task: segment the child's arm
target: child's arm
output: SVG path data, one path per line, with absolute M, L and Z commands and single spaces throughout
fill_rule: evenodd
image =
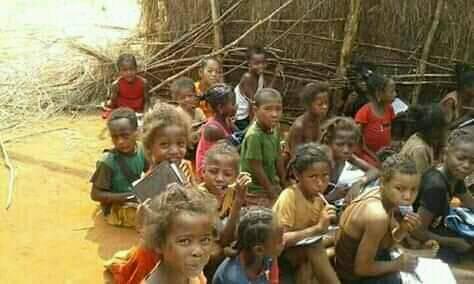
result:
M 267 176 L 264 170 L 263 165 L 261 160 L 249 160 L 249 164 L 253 174 L 258 184 L 263 187 L 263 188 L 272 199 L 275 199 L 278 195 L 280 188 L 278 185 L 273 185 Z
M 93 201 L 100 202 L 106 204 L 119 203 L 123 203 L 129 200 L 135 195 L 131 192 L 123 193 L 115 193 L 111 192 L 112 176 L 112 171 L 104 162 L 99 162 L 98 166 L 95 173 L 91 179 L 92 184 L 92 188 L 90 196 Z
M 242 76 L 242 77 L 239 84 L 239 89 L 242 95 L 246 96 L 251 103 L 252 106 L 253 104 L 254 98 L 256 90 L 253 85 L 252 82 L 253 78 L 251 74 L 247 72 Z
M 364 185 L 376 179 L 380 176 L 380 172 L 379 170 L 360 158 L 353 154 L 350 160 L 349 161 L 355 166 L 359 168 L 365 172 L 365 175 L 363 179 L 363 183 Z
M 293 124 L 291 128 L 290 129 L 288 137 L 288 144 L 290 153 L 292 157 L 294 156 L 296 148 L 297 145 L 301 145 L 304 141 L 302 133 L 303 130 L 302 123 L 300 123 L 298 119 L 293 123 Z
M 272 88 L 274 88 L 278 75 L 281 75 L 283 71 L 283 65 L 282 65 L 279 63 L 277 63 L 272 80 L 269 86 L 267 87 Z
M 114 108 L 117 104 L 116 104 L 118 96 L 119 90 L 119 80 L 116 80 L 116 81 L 112 83 L 111 89 L 111 93 L 106 104 L 107 108 L 108 107 Z
M 288 186 L 287 181 L 285 165 L 283 155 L 284 154 L 280 151 L 278 158 L 276 161 L 276 165 L 277 173 L 280 179 L 280 185 L 282 188 L 286 188 Z
M 144 112 L 145 112 L 149 109 L 151 101 L 151 97 L 149 92 L 150 88 L 148 81 L 148 80 L 142 77 L 141 78 L 144 83 L 144 89 L 143 93 L 144 101 Z

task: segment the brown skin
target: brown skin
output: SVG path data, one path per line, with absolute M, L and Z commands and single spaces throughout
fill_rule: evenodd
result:
M 207 91 L 207 89 L 213 85 L 218 83 L 221 82 L 221 77 L 222 69 L 219 63 L 219 62 L 216 61 L 212 59 L 208 59 L 206 67 L 202 68 L 199 70 L 200 82 L 200 89 L 201 93 L 203 93 Z
M 137 129 L 133 127 L 128 119 L 123 118 L 116 120 L 112 121 L 109 126 L 109 131 L 111 139 L 115 149 L 119 152 L 125 155 L 133 155 L 136 149 Z M 111 192 L 106 189 L 102 189 L 97 187 L 93 184 L 91 192 L 91 199 L 95 201 L 100 202 L 104 204 L 125 203 L 135 194 L 131 193 L 115 193 Z
M 157 250 L 162 257 L 160 264 L 156 270 L 152 273 L 146 283 L 168 283 L 187 284 L 191 279 L 200 275 L 208 262 L 212 251 L 212 242 L 213 220 L 212 216 L 189 212 L 179 212 L 173 219 L 169 228 L 166 238 Z
M 185 130 L 181 127 L 177 125 L 170 125 L 156 131 L 155 136 L 154 142 L 152 146 L 152 154 L 153 164 L 156 165 L 163 161 L 168 161 L 173 162 L 178 164 L 184 157 L 186 153 L 187 142 L 188 143 Z
M 119 66 L 119 79 L 124 78 L 128 82 L 132 83 L 136 80 L 142 80 L 144 84 L 144 111 L 146 111 L 150 105 L 149 86 L 148 81 L 144 78 L 138 75 L 137 74 L 137 66 L 128 63 L 124 63 Z M 116 105 L 116 101 L 118 96 L 118 84 L 119 80 L 112 83 L 111 96 L 106 105 L 107 107 L 111 107 Z
M 258 184 L 262 186 L 272 200 L 276 199 L 281 190 L 281 188 L 286 186 L 286 171 L 284 166 L 283 157 L 279 152 L 276 164 L 277 172 L 280 178 L 280 185 L 273 185 L 270 180 L 266 175 L 263 166 L 262 161 L 258 160 L 250 160 L 249 162 Z M 255 111 L 257 122 L 264 132 L 271 132 L 278 124 L 282 114 L 282 104 L 281 100 L 268 100 L 270 101 L 263 102 L 261 106 L 256 106 Z
M 180 107 L 194 119 L 195 117 L 196 108 L 198 107 L 198 101 L 196 95 L 195 88 L 190 88 L 192 89 L 187 89 L 177 90 L 173 96 L 177 102 Z M 200 127 L 196 127 L 199 128 L 195 130 L 191 135 L 191 143 L 196 145 L 199 141 L 201 129 Z M 203 121 L 193 121 L 193 125 L 199 123 Z
M 474 171 L 474 142 L 465 143 L 464 141 L 456 145 L 450 146 L 445 154 L 442 170 L 448 178 L 449 183 L 452 191 L 454 186 L 459 180 L 463 181 L 468 175 Z M 470 243 L 461 238 L 450 237 L 446 237 L 433 233 L 429 230 L 429 226 L 433 223 L 434 216 L 430 211 L 423 207 L 419 207 L 418 212 L 420 215 L 422 223 L 422 227 L 414 233 L 416 238 L 422 241 L 425 241 L 429 239 L 437 241 L 442 246 L 451 247 L 462 254 L 473 249 L 473 243 Z M 464 207 L 474 209 L 474 199 L 469 190 L 463 195 L 454 195 L 460 199 Z
M 236 110 L 235 97 L 231 97 L 225 105 L 220 105 L 216 111 L 215 109 L 215 119 L 228 129 L 233 129 L 234 127 L 231 122 L 231 118 L 235 115 Z M 216 142 L 222 139 L 226 138 L 224 131 L 218 127 L 213 125 L 206 125 L 203 129 L 204 133 L 204 137 L 207 141 L 212 142 Z

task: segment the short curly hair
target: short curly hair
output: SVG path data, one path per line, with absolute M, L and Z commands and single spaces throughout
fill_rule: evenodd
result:
M 265 241 L 271 238 L 272 230 L 276 220 L 277 220 L 272 210 L 268 208 L 255 206 L 253 207 L 249 207 L 247 211 L 241 216 L 239 224 L 237 230 L 237 242 L 234 248 L 238 251 L 246 250 L 250 250 L 257 245 L 261 245 L 265 243 Z
M 168 186 L 167 190 L 157 196 L 151 201 L 149 209 L 146 216 L 146 221 L 144 229 L 144 235 L 145 245 L 151 249 L 162 247 L 167 240 L 167 235 L 174 218 L 180 213 L 187 212 L 194 214 L 208 215 L 215 223 L 218 217 L 217 210 L 218 206 L 216 198 L 206 191 L 200 189 L 196 186 L 184 186 L 174 183 Z
M 183 127 L 188 142 L 190 140 L 192 120 L 188 114 L 174 106 L 170 104 L 164 103 L 157 103 L 153 108 L 153 109 L 146 113 L 144 119 L 142 140 L 146 157 L 150 160 L 152 156 L 152 150 L 157 131 L 164 129 L 165 127 L 174 126 Z
M 354 138 L 356 139 L 356 143 L 360 141 L 361 137 L 360 127 L 358 126 L 352 118 L 339 116 L 330 119 L 322 125 L 321 136 L 320 140 L 322 144 L 328 145 L 334 141 L 337 131 L 352 131 L 354 134 Z
M 107 126 L 110 130 L 111 124 L 113 121 L 123 119 L 127 119 L 134 130 L 138 129 L 138 120 L 135 111 L 129 108 L 125 107 L 119 107 L 121 108 L 114 109 L 111 113 L 107 121 Z
M 210 148 L 206 155 L 204 159 L 204 165 L 205 167 L 207 163 L 213 162 L 217 159 L 216 157 L 220 155 L 224 155 L 230 157 L 235 163 L 235 168 L 238 172 L 239 166 L 240 156 L 238 150 L 232 145 L 227 141 L 222 140 L 218 142 Z
M 448 137 L 448 148 L 451 147 L 455 146 L 460 143 L 473 143 L 474 141 L 474 126 L 465 126 L 467 127 L 458 128 L 452 131 Z
M 304 86 L 299 95 L 301 103 L 302 103 L 305 109 L 309 109 L 312 104 L 319 95 L 323 93 L 328 93 L 329 95 L 329 84 L 326 82 L 311 82 Z
M 417 169 L 415 161 L 402 155 L 398 154 L 394 154 L 394 155 L 387 157 L 382 164 L 382 168 L 381 175 L 382 179 L 386 182 L 390 181 L 396 173 L 411 175 L 415 175 L 420 174 Z

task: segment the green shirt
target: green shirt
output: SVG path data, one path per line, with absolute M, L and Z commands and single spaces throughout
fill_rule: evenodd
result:
M 91 181 L 97 188 L 116 193 L 132 192 L 131 184 L 130 183 L 121 169 L 117 159 L 120 155 L 124 160 L 130 172 L 138 179 L 140 178 L 146 167 L 146 162 L 144 152 L 142 146 L 137 146 L 135 153 L 129 155 L 125 155 L 115 151 L 110 151 L 105 153 L 101 160 L 97 161 L 96 170 L 91 179 Z
M 250 160 L 258 160 L 262 162 L 263 168 L 266 175 L 273 185 L 278 185 L 279 180 L 276 163 L 280 154 L 280 137 L 278 131 L 274 130 L 271 132 L 265 132 L 260 128 L 255 121 L 248 129 L 241 146 L 241 150 L 240 171 L 250 172 L 253 181 L 249 186 L 249 191 L 252 192 L 263 190 L 262 186 L 258 184 L 255 175 L 250 166 Z

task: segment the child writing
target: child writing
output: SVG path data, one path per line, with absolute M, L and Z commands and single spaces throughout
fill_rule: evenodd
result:
M 414 122 L 415 128 L 415 133 L 411 135 L 402 148 L 400 154 L 415 161 L 419 173 L 422 174 L 434 165 L 435 161 L 435 149 L 440 146 L 443 141 L 444 135 L 447 129 L 447 124 L 445 112 L 443 110 L 438 104 L 433 104 L 424 107 L 420 106 L 414 106 L 409 111 L 409 119 Z
M 330 181 L 337 187 L 333 190 L 325 197 L 331 202 L 345 197 L 346 193 L 353 184 L 342 184 L 338 182 L 340 179 L 341 174 L 348 163 L 365 172 L 365 175 L 360 178 L 357 182 L 362 186 L 376 179 L 379 175 L 379 171 L 377 169 L 355 155 L 354 151 L 360 139 L 360 129 L 354 121 L 353 119 L 345 117 L 335 117 L 328 120 L 322 127 L 321 142 L 330 147 L 334 163 L 331 172 L 331 177 Z
M 337 235 L 335 265 L 338 275 L 343 283 L 393 283 L 402 284 L 399 271 L 413 272 L 417 265 L 417 258 L 403 253 L 398 259 L 391 259 L 389 251 L 395 244 L 400 242 L 411 232 L 420 225 L 420 217 L 416 214 L 408 211 L 403 217 L 398 215 L 399 221 L 394 218 L 400 206 L 411 206 L 417 195 L 420 178 L 414 162 L 396 155 L 389 158 L 384 162 L 381 177 L 381 184 L 380 188 L 362 194 L 349 205 L 342 214 L 339 224 L 340 230 Z
M 116 81 L 112 83 L 111 95 L 106 105 L 106 108 L 113 109 L 120 107 L 128 107 L 138 113 L 142 113 L 147 110 L 149 104 L 148 83 L 146 79 L 136 74 L 138 68 L 135 56 L 131 54 L 121 54 L 117 60 L 117 65 L 119 72 L 119 77 Z
M 363 142 L 363 150 L 373 159 L 377 160 L 376 155 L 378 151 L 391 145 L 391 126 L 392 122 L 395 118 L 394 110 L 392 106 L 392 102 L 396 95 L 395 86 L 395 82 L 391 79 L 385 77 L 374 73 L 367 80 L 368 93 L 369 103 L 365 104 L 357 113 L 354 120 L 361 126 Z
M 256 92 L 263 88 L 273 88 L 277 75 L 281 70 L 281 65 L 277 65 L 273 79 L 270 83 L 265 82 L 264 74 L 266 67 L 266 54 L 264 49 L 260 47 L 252 47 L 247 50 L 248 71 L 244 73 L 239 83 L 235 88 L 237 109 L 236 116 L 236 126 L 241 131 L 245 130 L 253 119 L 254 114 L 252 108 Z
M 135 113 L 132 109 L 126 108 L 120 108 L 113 110 L 107 122 L 107 125 L 114 148 L 110 151 L 106 152 L 101 160 L 97 162 L 96 170 L 90 180 L 92 184 L 91 199 L 95 201 L 100 202 L 105 219 L 109 224 L 129 227 L 133 227 L 135 223 L 136 200 L 132 191 L 132 183 L 140 178 L 143 172 L 147 171 L 147 165 L 142 147 L 137 144 L 137 118 Z
M 198 98 L 202 97 L 211 86 L 218 83 L 222 83 L 222 68 L 220 63 L 218 59 L 213 57 L 203 58 L 199 71 L 200 81 L 195 82 L 195 88 L 196 94 Z M 214 113 L 205 100 L 201 100 L 199 105 L 201 109 L 205 114 L 206 118 L 210 118 Z
M 168 189 L 153 200 L 150 205 L 150 214 L 148 214 L 145 230 L 145 240 L 148 247 L 153 250 L 160 256 L 160 260 L 150 274 L 143 282 L 149 284 L 205 284 L 206 280 L 202 272 L 211 255 L 213 243 L 213 234 L 216 217 L 216 201 L 210 194 L 193 187 L 186 188 L 176 184 L 171 184 Z
M 206 91 L 203 97 L 211 108 L 214 114 L 201 129 L 201 134 L 196 153 L 196 167 L 198 175 L 200 176 L 202 171 L 204 158 L 208 150 L 219 140 L 229 138 L 235 129 L 231 121 L 231 117 L 235 116 L 235 96 L 231 87 L 225 84 L 216 84 Z
M 278 129 L 279 120 L 282 114 L 282 99 L 280 93 L 273 89 L 265 88 L 258 91 L 255 96 L 255 113 L 256 119 L 248 129 L 241 146 L 241 153 L 240 170 L 251 174 L 252 178 L 252 182 L 249 186 L 249 194 L 247 202 L 254 203 L 253 205 L 271 206 L 283 187 L 286 185 L 286 176 L 280 146 L 280 137 Z
M 472 195 L 465 187 L 464 180 L 466 177 L 474 172 L 474 127 L 465 127 L 467 128 L 456 129 L 449 135 L 447 148 L 444 154 L 443 162 L 440 167 L 427 170 L 422 177 L 420 187 L 420 193 L 416 203 L 418 213 L 421 217 L 422 225 L 421 229 L 414 234 L 419 240 L 424 241 L 431 239 L 437 241 L 441 247 L 437 256 L 447 262 L 456 262 L 462 259 L 463 255 L 473 251 L 473 242 L 463 238 L 463 237 L 447 228 L 444 223 L 444 219 L 449 213 L 451 198 L 456 197 L 460 199 L 463 207 L 474 209 L 474 199 Z
M 238 226 L 237 235 L 237 243 L 235 247 L 237 251 L 237 255 L 233 257 L 227 258 L 222 262 L 213 278 L 212 284 L 239 284 L 243 283 L 268 284 L 279 283 L 277 265 L 276 261 L 283 248 L 283 231 L 271 209 L 260 207 L 251 207 L 242 217 Z
M 322 196 L 328 185 L 331 173 L 330 162 L 327 156 L 316 143 L 299 145 L 289 166 L 297 180 L 296 184 L 287 188 L 281 193 L 273 207 L 275 213 L 284 230 L 285 249 L 282 256 L 282 260 L 289 263 L 296 271 L 296 283 L 315 283 L 314 279 L 317 279 L 318 283 L 339 283 L 336 274 L 332 268 L 322 242 L 304 246 L 297 246 L 297 243 L 305 239 L 326 233 L 332 219 L 336 218 L 335 208 L 327 203 Z
M 330 100 L 329 95 L 329 87 L 328 83 L 318 82 L 316 83 L 308 83 L 303 89 L 300 94 L 300 100 L 305 109 L 305 113 L 300 116 L 295 120 L 288 133 L 288 149 L 290 153 L 290 158 L 292 157 L 296 149 L 299 145 L 311 142 L 319 142 L 321 132 L 320 128 L 321 124 L 326 118 L 330 107 L 329 104 Z

